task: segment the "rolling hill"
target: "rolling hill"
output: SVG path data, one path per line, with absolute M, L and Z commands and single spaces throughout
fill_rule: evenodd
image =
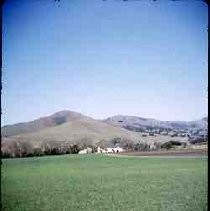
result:
M 86 117 L 82 117 L 78 119 L 64 123 L 58 126 L 50 127 L 34 132 L 30 133 L 20 134 L 15 136 L 11 136 L 6 139 L 14 139 L 20 141 L 28 141 L 32 142 L 37 143 L 45 141 L 57 141 L 62 142 L 62 141 L 75 143 L 83 141 L 90 142 L 94 144 L 100 141 L 108 141 L 114 138 L 118 138 L 119 137 L 127 139 L 136 140 L 140 137 L 138 133 L 129 131 L 123 128 L 115 126 L 109 125 L 109 124 Z
M 82 117 L 83 116 L 79 113 L 71 111 L 61 111 L 49 116 L 40 118 L 33 121 L 21 123 L 17 123 L 17 124 L 3 126 L 1 129 L 1 133 L 2 137 L 8 137 L 16 135 L 34 132 L 36 132 L 49 127 L 54 127 L 65 123 L 69 121 L 73 121 Z
M 136 116 L 128 116 L 118 115 L 116 116 L 110 117 L 104 120 L 104 122 L 114 125 L 117 125 L 124 128 L 129 128 L 130 130 L 138 128 L 139 129 L 154 128 L 158 128 L 167 129 L 165 128 L 172 129 L 191 129 L 195 128 L 199 129 L 203 129 L 207 128 L 207 117 L 201 119 L 196 121 L 162 121 L 154 119 L 138 117 Z
M 128 140 L 133 142 L 140 141 L 140 134 L 136 132 L 129 131 L 123 128 L 116 126 L 114 126 L 104 122 L 90 118 L 81 114 L 69 111 L 61 111 L 53 115 L 29 122 L 6 126 L 3 127 L 3 131 L 6 136 L 2 136 L 2 151 L 12 151 L 17 150 L 18 147 L 22 148 L 30 145 L 30 148 L 42 148 L 43 145 L 57 146 L 68 145 L 75 145 L 82 146 L 87 145 L 96 146 L 98 142 L 103 146 L 108 146 L 114 138 L 119 138 L 122 140 Z
M 11 154 L 15 151 L 22 150 L 25 148 L 31 149 L 40 148 L 48 146 L 53 147 L 60 147 L 76 145 L 80 147 L 88 146 L 110 146 L 115 139 L 119 139 L 124 143 L 135 143 L 139 142 L 143 143 L 160 142 L 166 142 L 170 140 L 182 141 L 186 142 L 188 138 L 164 136 L 157 134 L 153 136 L 142 137 L 142 133 L 135 132 L 135 130 L 131 131 L 133 127 L 143 128 L 147 127 L 174 128 L 204 128 L 207 124 L 207 118 L 198 121 L 188 122 L 169 122 L 130 116 L 116 116 L 103 120 L 97 120 L 79 113 L 70 111 L 61 111 L 49 116 L 40 118 L 36 120 L 28 122 L 5 126 L 1 128 L 2 134 L 2 152 L 7 152 Z M 130 127 L 128 131 L 128 126 Z

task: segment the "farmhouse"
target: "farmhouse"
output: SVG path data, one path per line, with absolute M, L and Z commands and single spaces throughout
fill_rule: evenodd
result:
M 111 148 L 111 147 L 105 149 L 100 147 L 99 145 L 97 148 L 97 152 L 96 152 L 97 154 L 104 153 L 118 153 L 124 151 L 123 148 L 119 147 L 119 146 Z M 92 153 L 92 149 L 88 147 L 84 149 L 79 151 L 78 153 L 81 154 L 85 154 Z
M 92 153 L 92 148 L 87 147 L 87 148 L 79 151 L 78 153 L 81 154 L 85 154 Z
M 77 153 L 80 154 L 87 154 L 87 149 L 82 149 L 84 150 L 81 150 Z
M 125 151 L 121 148 L 119 147 L 116 147 L 112 148 L 107 148 L 107 153 L 117 153 Z

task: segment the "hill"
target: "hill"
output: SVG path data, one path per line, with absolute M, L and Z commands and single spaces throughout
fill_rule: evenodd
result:
M 57 126 L 65 123 L 69 121 L 73 121 L 77 119 L 79 119 L 83 117 L 82 114 L 76 112 L 70 111 L 61 111 L 49 116 L 40 118 L 33 121 L 21 123 L 19 123 L 12 125 L 7 125 L 2 127 L 1 129 L 1 133 L 2 137 L 8 137 L 27 133 L 36 132 L 46 128 L 51 127 Z
M 107 141 L 116 138 L 120 137 L 126 139 L 138 140 L 139 134 L 135 132 L 132 132 L 120 127 L 109 125 L 109 124 L 86 117 L 81 117 L 83 118 L 76 119 L 72 121 L 67 122 L 58 126 L 51 127 L 35 132 L 31 133 L 27 133 L 9 137 L 11 139 L 15 139 L 21 141 L 30 141 L 36 143 L 47 141 L 55 141 L 64 142 L 62 141 L 74 143 L 85 141 L 86 142 L 90 142 L 94 144 L 100 141 Z
M 95 147 L 98 145 L 102 147 L 114 146 L 113 143 L 117 143 L 127 148 L 128 147 L 132 148 L 132 144 L 143 143 L 151 144 L 158 142 L 164 143 L 170 141 L 174 141 L 187 142 L 187 136 L 176 136 L 176 137 L 169 135 L 166 136 L 158 133 L 152 136 L 139 133 L 139 129 L 152 128 L 203 128 L 207 123 L 207 119 L 203 119 L 199 121 L 187 122 L 170 122 L 131 116 L 117 116 L 111 117 L 105 120 L 97 120 L 79 113 L 70 111 L 60 111 L 50 116 L 44 117 L 33 121 L 11 125 L 9 125 L 2 127 L 2 152 L 10 155 L 15 153 L 15 157 L 30 151 L 33 155 L 36 148 L 43 152 L 55 150 L 65 151 L 71 148 L 70 152 L 89 146 Z M 78 149 L 72 149 L 72 146 L 76 147 Z
M 203 129 L 207 128 L 207 117 L 201 119 L 196 121 L 162 121 L 154 119 L 138 117 L 136 116 L 130 116 L 116 115 L 118 116 L 113 116 L 108 118 L 103 121 L 105 122 L 114 125 L 118 125 L 118 126 L 132 130 L 142 130 L 154 128 L 165 129 Z
M 107 123 L 97 120 L 91 118 L 77 113 L 64 111 L 66 112 L 59 112 L 50 116 L 46 117 L 27 123 L 22 123 L 14 125 L 7 126 L 3 127 L 5 128 L 8 135 L 7 137 L 4 136 L 2 140 L 2 152 L 12 154 L 15 152 L 16 156 L 20 152 L 22 155 L 24 151 L 31 152 L 38 148 L 45 151 L 48 149 L 52 149 L 56 148 L 60 150 L 62 148 L 66 149 L 75 145 L 80 148 L 87 146 L 97 146 L 100 142 L 100 146 L 109 146 L 114 139 L 118 139 L 126 141 L 131 141 L 134 143 L 140 140 L 140 134 L 135 132 L 129 131 L 123 128 L 116 126 L 111 125 Z M 13 132 L 8 134 L 8 131 Z

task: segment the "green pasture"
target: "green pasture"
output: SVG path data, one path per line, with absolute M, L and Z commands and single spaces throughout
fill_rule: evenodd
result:
M 110 211 L 114 210 L 125 211 L 131 210 L 134 211 L 203 211 L 207 210 L 207 158 L 150 158 L 128 157 L 114 157 L 103 155 L 90 155 L 74 155 L 52 156 L 28 158 L 6 159 L 2 159 L 1 172 L 1 195 L 2 211 L 74 211 L 78 210 L 91 211 L 101 211 L 105 210 Z

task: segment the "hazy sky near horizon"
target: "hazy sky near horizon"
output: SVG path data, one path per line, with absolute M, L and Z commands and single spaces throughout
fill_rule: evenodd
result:
M 98 119 L 120 114 L 154 118 L 162 120 L 194 120 L 207 116 L 208 33 L 208 7 L 203 1 L 175 1 L 159 0 L 154 2 L 146 0 L 137 1 L 105 0 L 62 0 L 58 3 L 51 0 L 7 0 L 3 8 L 3 58 L 2 75 L 3 79 L 2 102 L 2 125 L 32 120 L 62 110 L 74 110 Z

